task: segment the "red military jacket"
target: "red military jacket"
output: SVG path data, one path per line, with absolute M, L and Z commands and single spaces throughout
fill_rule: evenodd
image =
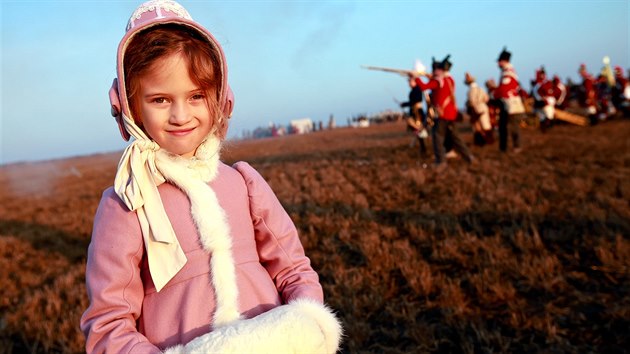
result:
M 432 90 L 431 99 L 439 118 L 444 120 L 453 121 L 457 118 L 458 112 L 455 99 L 455 83 L 452 77 L 447 72 L 442 76 L 435 76 L 425 84 L 418 78 L 416 78 L 416 84 L 423 90 Z
M 519 96 L 520 89 L 520 85 L 518 81 L 518 77 L 516 73 L 511 64 L 507 64 L 503 69 L 501 73 L 500 83 L 493 93 L 494 97 L 499 99 L 512 97 Z
M 533 91 L 534 96 L 536 100 L 542 101 L 546 101 L 547 96 L 548 97 L 555 97 L 554 92 L 554 86 L 552 82 L 546 79 L 542 81 L 538 83 L 537 83 Z
M 594 106 L 596 98 L 595 85 L 595 81 L 590 74 L 583 74 L 583 85 L 585 97 L 584 98 L 583 104 L 588 107 L 589 106 Z

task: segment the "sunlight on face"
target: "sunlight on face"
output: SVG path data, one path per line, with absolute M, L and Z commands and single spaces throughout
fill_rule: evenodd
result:
M 213 120 L 206 101 L 206 92 L 191 80 L 188 70 L 188 64 L 181 54 L 177 53 L 165 58 L 151 68 L 147 75 L 140 79 L 140 85 L 141 113 L 143 126 L 147 134 L 163 148 L 172 153 L 187 157 L 193 157 L 196 150 L 212 129 Z

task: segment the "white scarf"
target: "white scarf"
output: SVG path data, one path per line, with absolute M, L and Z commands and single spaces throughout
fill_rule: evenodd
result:
M 165 211 L 157 187 L 166 181 L 173 183 L 186 193 L 191 203 L 191 213 L 200 236 L 200 240 L 205 250 L 211 254 L 212 283 L 215 290 L 217 307 L 214 317 L 214 326 L 218 327 L 240 318 L 237 302 L 238 293 L 231 247 L 230 231 L 224 211 L 219 204 L 216 195 L 208 183 L 216 177 L 219 163 L 220 141 L 212 131 L 205 141 L 198 147 L 194 157 L 188 159 L 167 152 L 149 138 L 130 118 L 123 114 L 123 122 L 128 131 L 135 139 L 125 150 L 121 158 L 115 179 L 115 191 L 128 208 L 137 213 L 146 249 L 151 277 L 158 292 L 166 285 L 185 264 L 187 260 Z

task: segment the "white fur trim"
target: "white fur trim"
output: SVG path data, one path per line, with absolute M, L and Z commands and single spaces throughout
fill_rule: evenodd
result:
M 294 306 L 301 310 L 302 312 L 307 313 L 315 319 L 324 335 L 326 342 L 326 353 L 335 353 L 340 345 L 343 331 L 340 323 L 330 308 L 317 302 L 305 298 L 303 299 L 297 299 L 289 303 L 289 306 Z
M 164 354 L 185 354 L 185 350 L 183 345 L 176 345 L 176 346 L 168 348 L 164 351 Z
M 218 201 L 216 195 L 210 186 L 200 178 L 198 169 L 192 168 L 180 168 L 177 159 L 167 159 L 157 158 L 158 166 L 167 180 L 171 181 L 187 194 L 191 204 L 191 213 L 200 236 L 200 240 L 205 250 L 212 254 L 210 263 L 212 276 L 212 282 L 215 292 L 217 305 L 213 321 L 213 327 L 219 327 L 241 318 L 238 308 L 238 289 L 236 283 L 235 267 L 233 258 L 230 231 L 226 216 Z M 216 168 L 212 169 L 216 175 Z M 214 163 L 218 163 L 218 157 Z
M 342 334 L 341 325 L 330 309 L 323 305 L 311 300 L 301 299 L 273 309 L 254 318 L 235 322 L 198 337 L 184 346 L 183 351 L 181 346 L 170 348 L 166 352 L 170 354 L 193 353 L 261 353 L 278 354 L 309 353 L 334 354 L 338 349 Z

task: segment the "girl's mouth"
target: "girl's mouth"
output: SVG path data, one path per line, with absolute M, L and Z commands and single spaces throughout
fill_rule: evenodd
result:
M 172 130 L 168 131 L 169 134 L 176 136 L 184 136 L 188 134 L 194 130 L 194 128 L 189 128 L 191 129 Z

